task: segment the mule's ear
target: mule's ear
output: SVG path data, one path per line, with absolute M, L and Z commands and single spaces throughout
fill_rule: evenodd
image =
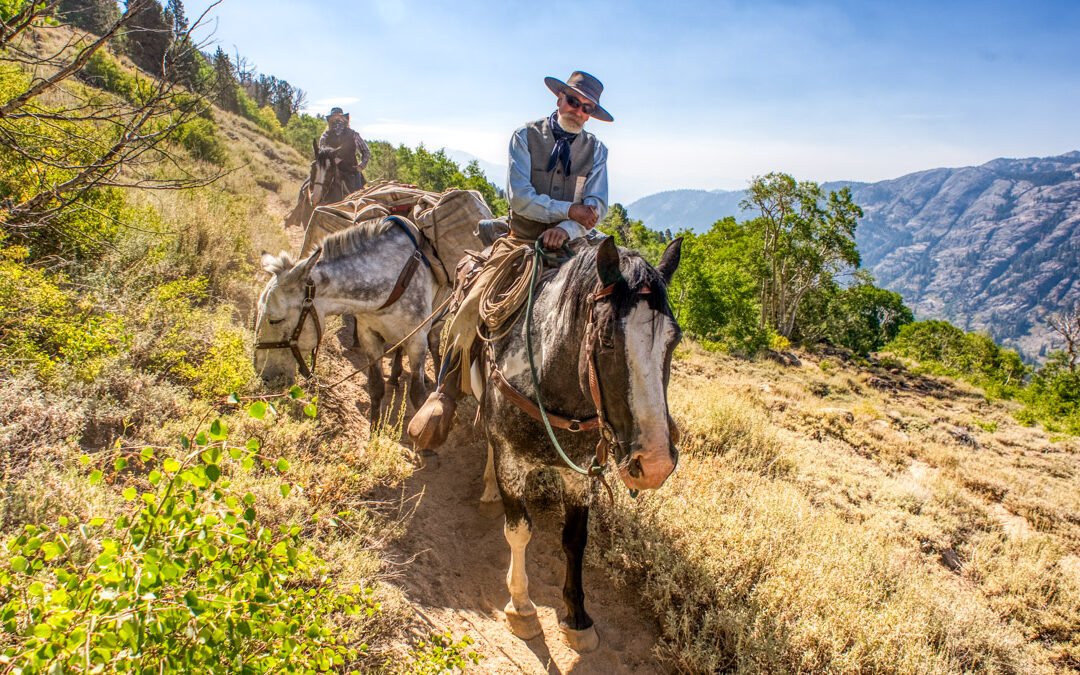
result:
M 319 153 L 319 150 L 318 143 L 317 139 L 313 138 L 312 141 L 313 152 L 315 157 L 317 158 Z
M 322 251 L 322 247 L 317 247 L 313 253 L 307 258 L 299 262 L 294 269 L 295 274 L 298 279 L 307 277 L 321 256 Z
M 596 262 L 598 278 L 603 287 L 618 282 L 622 277 L 619 265 L 619 254 L 613 237 L 606 237 L 601 243 L 597 251 Z
M 288 271 L 292 266 L 292 260 L 288 253 L 283 250 L 277 257 L 266 251 L 262 251 L 261 258 L 261 264 L 263 269 L 269 273 L 279 275 L 283 272 Z
M 679 265 L 681 254 L 681 246 L 683 241 L 683 237 L 679 236 L 670 243 L 665 250 L 656 269 L 660 274 L 664 281 L 665 285 L 670 284 L 672 278 Z

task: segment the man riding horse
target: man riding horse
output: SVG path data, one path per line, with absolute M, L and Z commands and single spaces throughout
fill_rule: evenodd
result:
M 364 183 L 362 172 L 370 160 L 370 151 L 359 133 L 349 127 L 349 114 L 344 112 L 340 107 L 333 107 L 327 118 L 328 126 L 318 141 L 319 152 L 329 154 L 333 159 L 347 187 L 347 193 L 355 192 L 363 187 Z M 357 161 L 358 152 L 361 158 Z
M 285 227 L 299 226 L 305 228 L 314 209 L 319 206 L 340 201 L 349 194 L 362 188 L 365 183 L 362 172 L 370 160 L 370 151 L 359 133 L 349 127 L 348 116 L 340 107 L 333 107 L 327 118 L 328 127 L 318 140 L 313 139 L 312 144 L 315 157 L 311 165 L 310 174 L 300 187 L 296 205 L 283 222 Z
M 515 131 L 510 141 L 508 191 L 511 238 L 517 243 L 531 244 L 538 240 L 549 250 L 560 249 L 570 240 L 585 236 L 606 213 L 608 198 L 607 171 L 607 147 L 592 134 L 582 129 L 589 117 L 610 122 L 614 118 L 598 104 L 604 85 L 589 73 L 575 71 L 565 83 L 553 77 L 545 77 L 545 84 L 557 97 L 557 109 L 549 116 L 526 124 Z M 449 434 L 457 402 L 469 386 L 469 369 L 475 355 L 473 337 L 476 327 L 473 315 L 464 310 L 474 305 L 484 284 L 475 284 L 459 304 L 458 314 L 451 326 L 451 338 L 456 331 L 460 339 L 445 349 L 436 391 L 431 394 L 410 422 L 408 432 L 417 449 L 428 450 L 439 447 Z

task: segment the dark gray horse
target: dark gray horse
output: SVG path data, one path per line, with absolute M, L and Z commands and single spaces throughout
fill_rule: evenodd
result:
M 359 225 L 329 236 L 321 249 L 302 261 L 295 262 L 283 251 L 279 256 L 263 253 L 262 268 L 273 275 L 260 295 L 257 307 L 255 369 L 266 379 L 284 376 L 294 377 L 300 360 L 286 344 L 296 332 L 296 351 L 306 360 L 317 346 L 326 315 L 352 314 L 356 317 L 358 348 L 362 358 L 373 362 L 368 371 L 368 389 L 371 400 L 371 422 L 377 421 L 385 389 L 380 355 L 386 347 L 399 341 L 429 316 L 438 290 L 434 276 L 425 264 L 418 264 L 413 278 L 398 299 L 384 308 L 401 271 L 415 252 L 414 242 L 401 228 L 389 222 Z M 402 346 L 410 362 L 409 396 L 416 407 L 427 397 L 424 370 L 430 325 L 426 323 Z M 301 318 L 306 294 L 311 296 L 314 316 Z
M 677 465 L 676 432 L 668 414 L 666 395 L 672 353 L 682 334 L 667 302 L 666 287 L 680 262 L 681 238 L 669 244 L 655 270 L 637 253 L 619 249 L 607 238 L 600 246 L 585 249 L 568 262 L 538 291 L 534 309 L 533 344 L 543 406 L 567 420 L 587 420 L 601 412 L 613 437 L 610 449 L 621 480 L 630 489 L 658 489 Z M 531 523 L 523 497 L 527 476 L 542 467 L 555 467 L 562 477 L 565 520 L 562 538 L 567 564 L 563 595 L 567 612 L 560 624 L 569 645 L 580 652 L 594 648 L 599 641 L 583 602 L 582 561 L 586 541 L 589 506 L 596 491 L 596 481 L 573 470 L 557 456 L 543 425 L 495 383 L 499 370 L 512 387 L 529 399 L 536 400 L 526 347 L 524 312 L 508 335 L 495 341 L 486 368 L 489 380 L 482 402 L 486 433 L 505 512 L 504 533 L 512 551 L 507 580 L 511 598 L 505 609 L 512 630 L 525 640 L 541 632 L 529 594 L 524 555 L 531 536 Z M 601 436 L 599 430 L 573 432 L 555 429 L 555 435 L 570 458 L 582 468 L 591 465 Z

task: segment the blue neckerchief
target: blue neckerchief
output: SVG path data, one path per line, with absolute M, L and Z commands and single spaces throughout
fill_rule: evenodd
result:
M 556 142 L 551 154 L 548 166 L 546 170 L 550 172 L 555 168 L 558 161 L 562 163 L 565 175 L 569 175 L 571 171 L 571 150 L 570 146 L 578 134 L 567 132 L 558 125 L 557 120 L 558 111 L 554 111 L 549 118 L 549 122 L 553 132 Z

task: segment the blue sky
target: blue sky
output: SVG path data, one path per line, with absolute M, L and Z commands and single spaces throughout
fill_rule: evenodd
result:
M 1080 148 L 1080 1 L 976 2 L 779 1 L 731 2 L 490 1 L 330 0 L 303 3 L 280 0 L 226 0 L 212 10 L 215 41 L 228 52 L 240 52 L 260 69 L 308 91 L 312 113 L 340 104 L 351 112 L 352 124 L 367 138 L 461 150 L 504 166 L 509 135 L 521 123 L 550 113 L 555 99 L 542 83 L 546 74 L 565 79 L 575 68 L 589 71 L 606 84 L 601 103 L 616 117 L 612 125 L 592 120 L 588 126 L 610 147 L 610 199 L 625 203 L 657 191 L 680 188 L 740 189 L 755 175 L 777 170 L 808 180 L 880 180 L 934 167 L 979 164 L 994 158 L 1054 155 Z M 188 15 L 197 15 L 209 2 L 188 0 Z

